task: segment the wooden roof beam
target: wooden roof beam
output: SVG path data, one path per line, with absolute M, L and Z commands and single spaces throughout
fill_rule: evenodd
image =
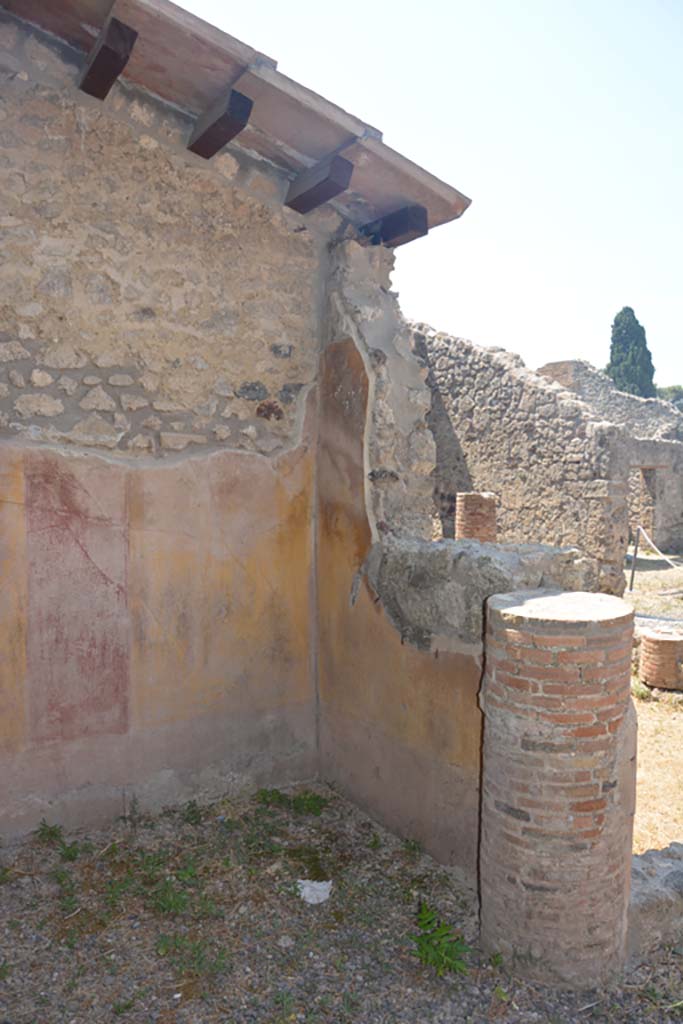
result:
M 284 204 L 302 214 L 306 214 L 343 192 L 349 187 L 354 167 L 350 161 L 337 154 L 327 158 L 314 166 L 303 171 L 291 182 Z
M 227 94 L 222 96 L 197 119 L 187 146 L 189 150 L 206 159 L 211 158 L 227 143 L 237 136 L 247 126 L 253 105 L 253 101 L 233 88 Z
M 416 204 L 403 207 L 361 227 L 358 232 L 366 239 L 368 244 L 377 245 L 383 244 L 387 247 L 396 247 L 428 234 L 428 216 L 426 207 Z
M 78 87 L 84 92 L 101 100 L 105 99 L 115 82 L 126 66 L 130 57 L 138 35 L 137 31 L 115 17 L 111 17 L 104 25 L 87 59 L 78 82 Z

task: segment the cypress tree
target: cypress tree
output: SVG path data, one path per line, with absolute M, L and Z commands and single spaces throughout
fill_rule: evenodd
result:
M 632 308 L 624 307 L 615 317 L 612 327 L 610 357 L 610 361 L 605 371 L 619 390 L 642 397 L 656 397 L 657 392 L 654 383 L 654 368 L 650 352 L 647 345 L 645 330 L 636 318 Z

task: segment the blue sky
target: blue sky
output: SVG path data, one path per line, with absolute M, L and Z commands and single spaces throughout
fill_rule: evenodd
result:
M 462 218 L 399 250 L 394 280 L 405 314 L 481 344 L 498 345 L 520 353 L 532 369 L 549 360 L 581 357 L 603 367 L 608 359 L 611 321 L 621 306 L 630 305 L 645 328 L 660 385 L 683 382 L 683 3 L 679 0 L 428 0 L 418 3 L 348 0 L 341 6 L 303 0 L 293 4 L 264 0 L 239 5 L 217 0 L 182 0 L 181 5 L 278 60 L 279 69 L 382 130 L 386 142 L 470 196 L 474 202 Z

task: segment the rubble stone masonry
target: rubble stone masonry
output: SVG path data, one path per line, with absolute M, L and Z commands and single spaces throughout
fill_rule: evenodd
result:
M 498 501 L 497 517 L 498 541 L 506 543 L 542 543 L 576 546 L 601 562 L 600 590 L 621 594 L 624 585 L 622 567 L 628 533 L 627 510 L 628 460 L 620 429 L 597 418 L 583 402 L 526 368 L 519 357 L 499 349 L 487 349 L 416 324 L 412 332 L 413 349 L 427 368 L 431 397 L 429 421 L 436 445 L 435 489 L 438 508 L 442 511 L 443 533 L 446 537 L 453 495 L 461 491 L 495 491 Z
M 619 599 L 605 595 L 548 591 L 529 591 L 491 597 L 488 602 L 486 668 L 481 698 L 485 719 L 484 729 L 480 864 L 481 925 L 484 944 L 513 962 L 517 970 L 536 980 L 575 987 L 597 986 L 609 980 L 624 964 L 635 792 L 635 715 L 630 696 L 630 676 L 633 610 Z
M 2 206 L 0 213 L 0 435 L 84 447 L 137 457 L 220 448 L 271 453 L 288 447 L 300 431 L 305 394 L 316 374 L 319 343 L 325 242 L 340 220 L 329 209 L 304 218 L 281 205 L 287 180 L 235 148 L 208 162 L 185 149 L 191 119 L 141 91 L 118 83 L 104 104 L 74 89 L 80 54 L 9 19 L 0 23 L 0 190 Z

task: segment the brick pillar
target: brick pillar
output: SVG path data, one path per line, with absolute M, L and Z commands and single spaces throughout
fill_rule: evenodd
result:
M 497 538 L 496 517 L 496 499 L 494 494 L 486 492 L 458 492 L 456 496 L 455 523 L 455 539 L 470 539 L 495 543 Z
M 609 595 L 538 590 L 495 596 L 488 600 L 485 675 L 480 698 L 485 717 L 482 782 L 480 873 L 482 942 L 489 951 L 501 952 L 512 968 L 534 980 L 577 988 L 603 984 L 624 964 L 635 789 L 635 714 L 630 697 L 633 610 L 623 601 Z
M 661 630 L 646 630 L 641 633 L 639 672 L 641 681 L 651 686 L 666 689 L 683 689 L 683 634 Z

